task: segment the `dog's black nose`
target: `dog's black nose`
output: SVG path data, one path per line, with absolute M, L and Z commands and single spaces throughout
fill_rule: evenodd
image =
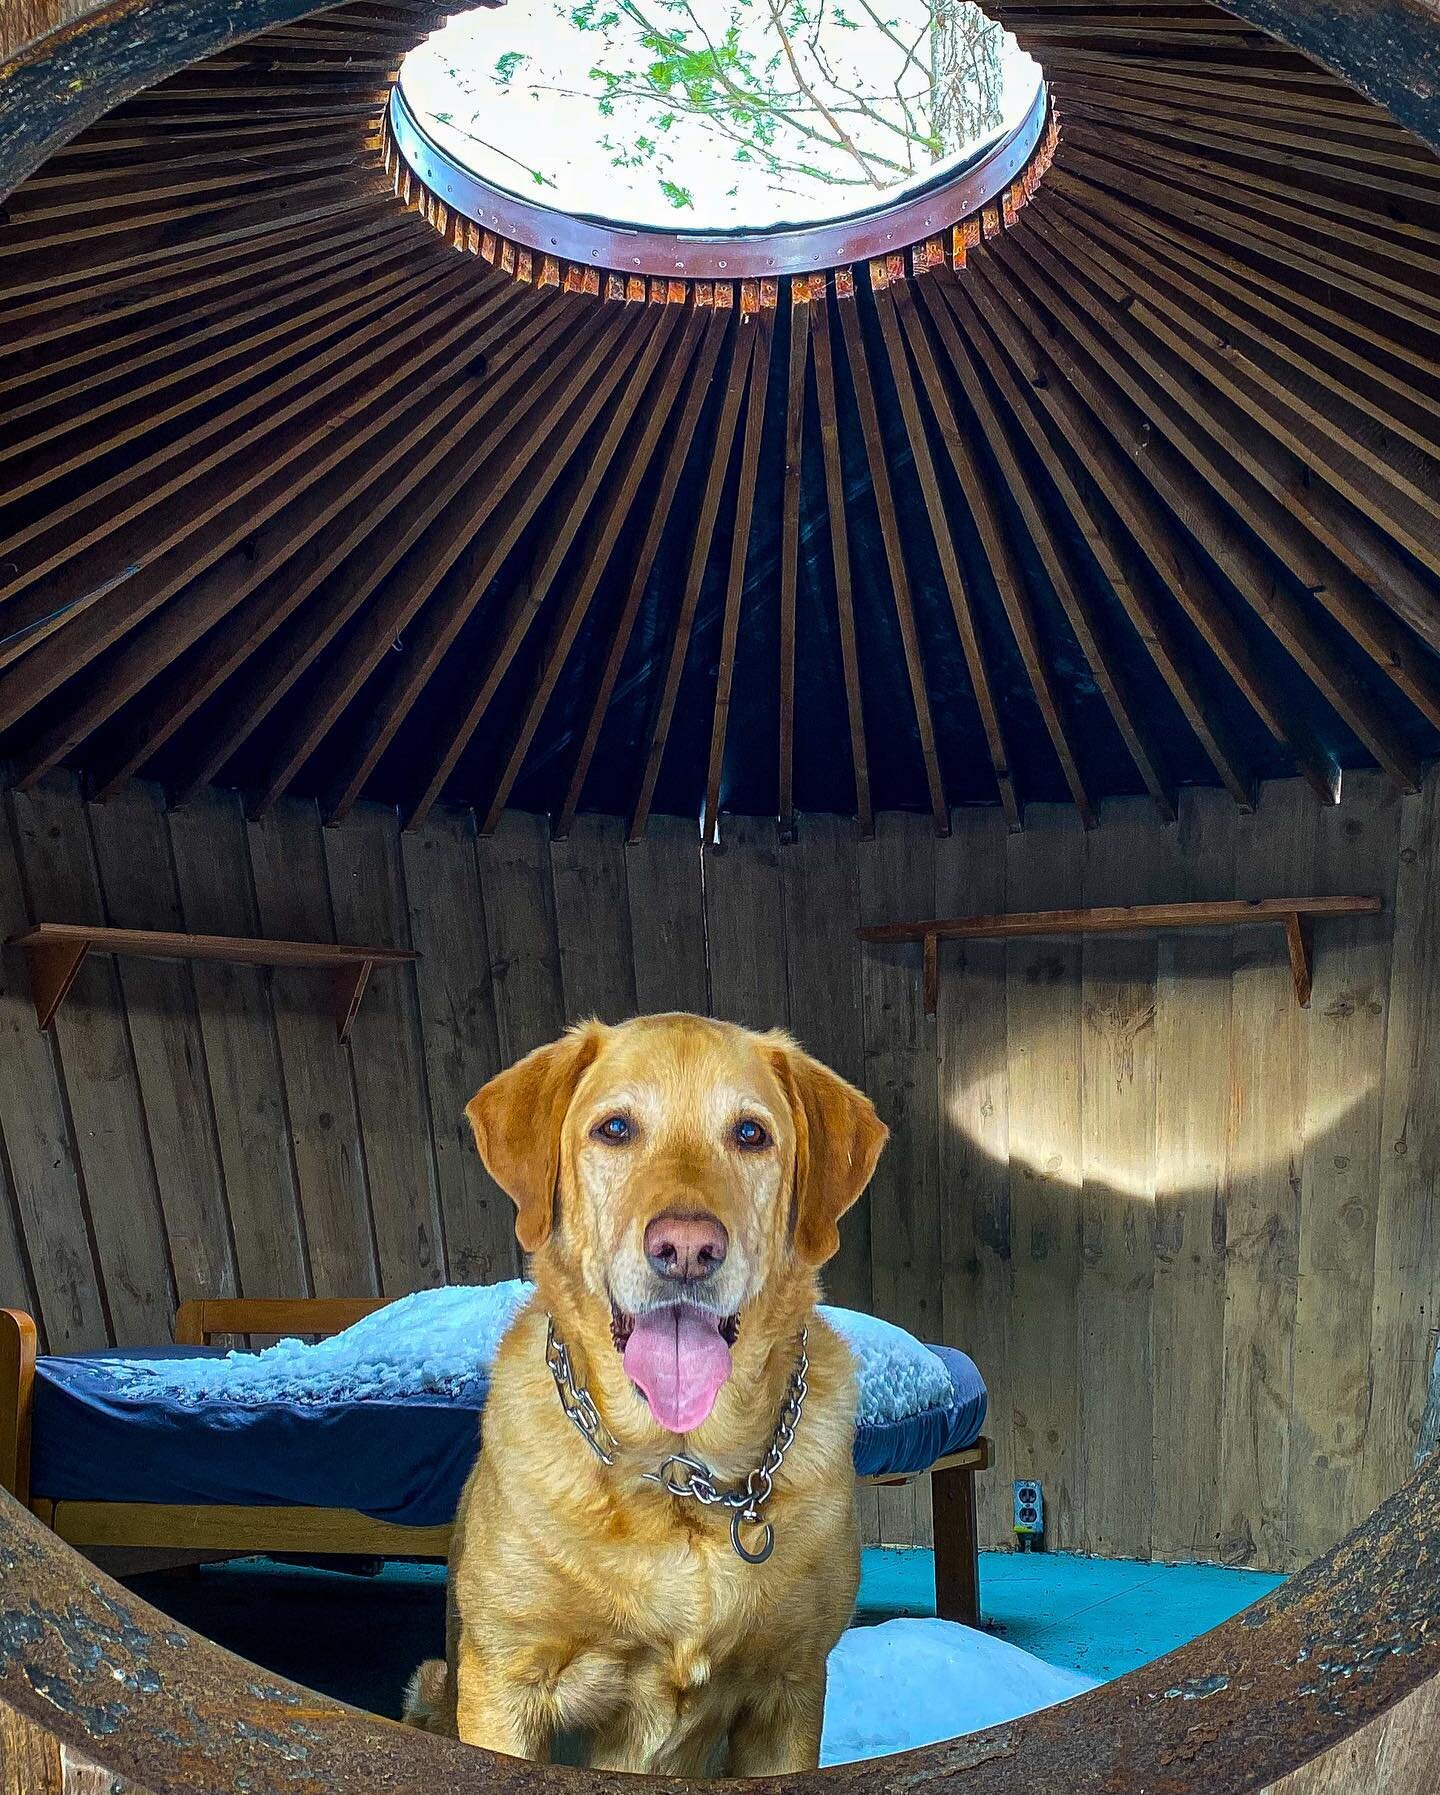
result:
M 645 1228 L 644 1251 L 651 1266 L 661 1278 L 687 1283 L 698 1283 L 710 1278 L 724 1262 L 728 1248 L 728 1233 L 716 1217 L 706 1214 L 682 1214 L 666 1213 L 653 1219 Z

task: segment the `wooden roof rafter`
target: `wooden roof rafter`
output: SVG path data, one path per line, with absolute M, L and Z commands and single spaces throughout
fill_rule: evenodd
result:
M 883 339 L 935 545 L 993 767 L 998 797 L 1011 830 L 1020 828 L 1020 810 L 1008 762 L 1002 727 L 977 629 L 968 581 L 961 569 L 937 479 L 907 355 L 896 322 L 894 287 L 904 282 L 901 256 L 870 264 L 870 278 Z M 930 394 L 932 412 L 937 418 L 948 449 L 955 438 L 946 429 L 947 396 L 938 388 Z M 1033 633 L 1022 603 L 1022 655 L 1029 673 L 1036 657 Z M 1051 684 L 1041 668 L 1038 673 L 1040 687 L 1053 704 Z M 997 586 L 1011 570 L 1007 564 L 997 579 Z
M 778 595 L 779 651 L 778 684 L 777 813 L 780 840 L 790 841 L 795 835 L 794 768 L 799 560 L 805 423 L 807 407 L 807 374 L 811 358 L 811 321 L 814 303 L 824 304 L 825 276 L 797 276 L 790 282 L 790 309 L 782 496 L 781 564 Z M 718 788 L 707 797 L 706 818 L 718 812 Z
M 1086 351 L 1102 348 L 1091 332 L 1071 341 L 1043 328 L 1025 286 L 991 262 L 976 285 L 977 301 L 993 324 L 1003 312 L 1026 323 L 1032 347 L 1044 340 L 1046 350 L 1070 386 L 1122 425 L 1115 438 L 1176 516 L 1206 546 L 1214 561 L 1381 765 L 1410 790 L 1417 784 L 1417 767 L 1392 724 L 1350 673 L 1330 657 L 1298 602 L 1274 579 L 1260 551 L 1230 523 L 1218 498 L 1179 451 L 1171 453 L 1148 416 L 1135 409 L 1108 371 L 1093 379 Z M 1068 302 L 1051 286 L 1045 288 L 1047 308 L 1073 318 Z
M 687 313 L 679 352 L 671 357 L 667 373 L 647 411 L 643 427 L 628 447 L 622 470 L 594 520 L 568 588 L 518 730 L 480 826 L 485 834 L 495 829 L 605 572 L 607 557 L 624 531 L 684 383 L 708 330 L 715 337 L 711 293 L 697 293 L 697 303 Z M 407 817 L 407 827 L 417 827 L 426 813 L 417 806 Z M 637 558 L 634 577 L 649 563 Z M 439 782 L 432 779 L 432 787 L 438 795 Z
M 704 340 L 654 494 L 644 535 L 633 559 L 628 586 L 618 614 L 609 649 L 594 688 L 585 728 L 561 805 L 552 824 L 555 837 L 562 840 L 568 832 L 582 798 L 602 728 L 617 683 L 639 609 L 670 517 L 676 492 L 724 347 L 732 332 L 733 289 L 726 283 L 714 284 L 711 314 Z M 493 805 L 486 826 L 494 828 L 500 815 Z
M 417 544 L 417 559 L 400 565 L 327 674 L 313 712 L 297 724 L 271 766 L 256 806 L 257 815 L 273 804 L 416 618 L 420 637 L 392 682 L 416 696 L 490 582 L 492 573 L 564 467 L 563 454 L 540 455 L 556 431 L 573 448 L 598 413 L 638 345 L 639 326 L 650 321 L 617 311 L 583 334 L 568 354 L 553 358 L 505 422 L 509 447 L 493 454 L 451 507 L 445 529 L 435 527 Z M 404 711 L 393 697 L 383 710 L 371 715 L 377 736 L 392 728 Z M 538 458 L 542 468 L 531 484 L 526 472 Z M 577 408 L 573 395 L 578 386 L 583 396 Z
M 19 758 L 20 781 L 31 783 L 112 715 L 115 708 L 162 674 L 176 654 L 220 620 L 216 610 L 237 604 L 269 574 L 278 579 L 277 605 L 262 630 L 253 617 L 242 618 L 235 653 L 252 656 L 272 627 L 298 605 L 328 569 L 296 565 L 296 548 L 307 540 L 309 526 L 297 526 L 296 513 L 314 512 L 320 524 L 354 505 L 369 481 L 384 471 L 388 454 L 374 445 L 366 457 L 366 479 L 342 474 L 355 446 L 344 431 L 322 429 L 299 439 L 258 493 L 240 492 L 222 516 L 227 526 L 194 533 L 181 529 L 156 560 L 133 564 L 128 577 L 99 593 L 96 617 L 77 613 L 57 620 L 62 631 L 73 628 L 79 639 L 59 679 L 72 679 L 90 664 L 97 648 L 123 637 L 123 647 L 88 673 L 64 719 Z M 391 414 L 388 394 L 404 383 L 413 412 L 456 383 L 442 361 L 417 381 L 402 357 L 388 376 L 372 382 L 355 412 L 340 417 Z M 215 686 L 213 675 L 184 701 L 168 698 L 153 729 L 118 767 L 107 768 L 106 790 L 131 773 L 151 749 L 156 735 L 165 740 Z M 432 320 L 430 341 L 439 353 L 472 334 L 483 313 L 447 326 Z M 307 448 L 315 451 L 302 461 L 306 479 L 298 487 L 286 470 Z M 435 435 L 437 418 L 431 410 L 413 433 Z M 266 686 L 270 703 L 286 689 L 283 672 Z M 416 322 L 415 342 L 425 333 L 424 323 Z M 462 383 L 458 397 L 461 405 L 470 397 Z
M 937 835 L 949 834 L 949 810 L 940 769 L 930 700 L 915 619 L 913 599 L 863 334 L 855 303 L 855 281 L 847 271 L 836 277 L 835 298 L 878 516 L 924 771 L 929 804 Z
M 537 617 L 638 412 L 643 411 L 655 371 L 685 313 L 687 295 L 681 283 L 654 283 L 647 304 L 659 308 L 656 321 L 608 418 L 604 434 L 580 472 L 561 518 L 551 527 L 536 561 L 519 587 L 524 600 L 507 620 L 479 685 L 460 723 L 455 727 L 406 823 L 412 829 L 422 822 L 482 720 L 524 638 Z M 618 505 L 605 508 L 602 538 L 591 541 L 586 565 L 594 567 L 597 580 L 620 513 Z M 341 816 L 358 795 L 368 771 L 363 765 L 351 775 L 342 802 L 331 813 Z M 679 354 L 669 357 L 671 367 L 683 371 L 684 363 Z M 620 482 L 620 492 L 633 492 L 633 483 Z M 663 402 L 667 388 L 662 384 L 658 395 Z
M 804 809 L 920 805 L 944 828 L 950 806 L 999 794 L 1014 824 L 1030 799 L 1145 790 L 1164 809 L 1175 785 L 1211 776 L 1247 805 L 1256 779 L 1297 764 L 1322 798 L 1334 795 L 1337 757 L 1377 760 L 1403 783 L 1440 743 L 1440 556 L 1428 509 L 1440 451 L 1440 165 L 1431 149 L 1358 92 L 1248 23 L 1269 0 L 1114 8 L 1101 0 L 986 0 L 1044 64 L 1052 101 L 1033 154 L 971 208 L 957 184 L 944 228 L 778 275 L 765 315 L 787 362 L 782 376 L 745 336 L 743 285 L 700 324 L 700 283 L 674 272 L 679 323 L 626 343 L 624 369 L 579 375 L 611 318 L 642 318 L 656 302 L 648 280 L 477 224 L 404 166 L 385 130 L 391 71 L 440 14 L 411 0 L 351 0 L 229 48 L 103 116 L 16 192 L 0 235 L 0 328 L 14 335 L 0 490 L 0 752 L 26 782 L 67 761 L 112 791 L 135 772 L 165 780 L 179 802 L 210 778 L 259 783 L 255 809 L 295 786 L 328 795 L 332 816 L 377 795 L 418 821 L 438 801 L 480 802 L 490 828 L 514 791 L 551 809 L 561 836 L 584 801 L 627 810 L 640 828 L 660 792 L 701 790 L 710 826 L 724 803 L 775 813 L 787 838 Z M 779 722 L 775 756 L 735 753 L 730 694 L 742 663 Z M 671 728 L 686 669 L 710 643 L 710 594 L 721 612 L 709 728 Z M 773 506 L 779 560 L 761 570 L 736 513 Z M 878 692 L 907 693 L 916 731 L 874 711 Z M 684 563 L 674 594 L 650 578 L 662 544 Z M 878 599 L 895 628 L 860 635 L 855 579 L 865 611 Z M 838 738 L 796 759 L 797 716 Z M 729 436 L 724 392 L 738 348 L 748 355 Z M 956 709 L 980 756 L 942 755 Z M 609 560 L 620 531 L 638 559 L 620 573 Z M 1045 633 L 1062 622 L 1068 654 L 1057 663 Z M 598 750 L 610 721 L 624 765 Z
M 759 322 L 760 302 L 758 292 L 748 300 L 743 287 L 733 332 L 730 363 L 711 448 L 711 457 L 699 506 L 683 590 L 672 632 L 639 786 L 629 821 L 628 840 L 639 841 L 651 810 L 704 579 L 711 544 L 726 482 L 739 417 L 759 336 L 770 325 Z
M 1406 553 L 1440 573 L 1440 548 L 1431 518 L 1402 521 L 1385 506 L 1384 492 L 1403 486 L 1410 505 L 1440 488 L 1440 467 L 1431 462 L 1425 481 L 1387 478 L 1383 457 L 1367 452 L 1365 466 L 1348 450 L 1338 457 L 1318 447 L 1312 427 L 1303 434 L 1280 421 L 1259 395 L 1240 388 L 1229 378 L 1230 369 L 1242 366 L 1243 346 L 1233 333 L 1212 339 L 1210 361 L 1200 359 L 1190 331 L 1165 328 L 1180 312 L 1170 305 L 1164 318 L 1144 303 L 1153 288 L 1140 270 L 1118 284 L 1100 261 L 1103 251 L 1039 224 L 1015 242 L 1054 278 L 1064 258 L 1103 288 L 1123 316 L 1112 324 L 1111 337 L 1137 374 L 1125 387 L 1133 397 L 1142 377 L 1149 410 L 1192 445 L 1194 462 L 1217 492 L 1266 541 L 1277 545 L 1300 580 L 1327 595 L 1334 615 L 1379 659 L 1410 685 L 1409 695 L 1423 707 L 1434 700 L 1434 676 L 1407 669 L 1398 632 L 1391 629 L 1377 593 L 1398 594 L 1418 608 L 1425 589 L 1404 558 Z M 1069 289 L 1081 312 L 1098 322 L 1099 305 L 1087 288 L 1077 283 Z M 1177 355 L 1194 370 L 1190 382 L 1183 386 L 1171 368 Z M 1157 404 L 1150 395 L 1158 386 L 1170 404 Z
M 1105 481 L 1101 488 L 1188 617 L 1275 738 L 1289 747 L 1318 797 L 1333 802 L 1336 786 L 1333 772 L 1319 752 L 1308 752 L 1305 733 L 1295 718 L 1281 714 L 1241 630 L 1237 628 L 1195 552 L 1175 532 L 1159 496 L 1147 484 L 1142 470 L 1132 468 L 1093 410 L 1088 409 L 1059 374 L 1052 384 L 1046 356 L 1004 300 L 994 304 L 978 285 L 953 298 L 957 306 L 975 306 L 974 316 L 983 319 L 995 342 L 1012 361 L 1019 381 L 1033 390 L 1095 476 Z
M 265 659 L 265 645 L 403 501 L 408 485 L 393 478 L 398 467 L 413 477 L 438 464 L 464 443 L 475 427 L 476 410 L 470 385 L 439 371 L 412 389 L 410 406 L 260 529 L 253 554 L 240 549 L 190 590 L 214 599 L 178 621 L 167 611 L 137 630 L 105 675 L 119 699 L 156 682 L 161 691 L 118 735 L 106 762 L 99 794 L 112 795 L 248 661 Z M 505 349 L 494 358 L 504 367 L 544 334 L 545 320 L 526 310 L 525 297 L 497 294 L 499 310 L 480 308 L 473 322 L 484 327 L 465 344 L 471 367 L 506 335 Z M 257 707 L 278 703 L 309 657 L 293 654 L 293 640 L 257 693 Z M 203 783 L 228 759 L 236 737 L 217 729 L 191 772 Z M 181 661 L 172 675 L 158 672 L 194 643 L 202 644 L 193 658 Z M 346 620 L 332 612 L 327 628 L 331 634 Z M 322 644 L 311 630 L 312 652 Z M 253 728 L 254 709 L 245 718 Z
M 430 446 L 409 464 L 411 479 L 395 487 L 395 500 L 403 522 L 367 548 L 378 526 L 385 522 L 389 506 L 367 508 L 342 544 L 340 559 L 312 605 L 247 665 L 226 698 L 222 720 L 216 720 L 191 758 L 187 781 L 177 789 L 182 802 L 214 777 L 270 712 L 309 665 L 371 602 L 381 583 L 418 542 L 494 450 L 485 423 L 532 366 L 563 338 L 568 319 L 536 310 L 516 325 L 503 365 L 498 368 L 480 406 L 469 406 L 429 431 Z M 287 618 L 292 608 L 282 594 L 280 609 Z M 207 698 L 216 685 L 207 674 Z
M 872 838 L 874 831 L 851 577 L 851 560 L 835 386 L 833 353 L 825 282 L 822 277 L 818 295 L 811 285 L 811 334 L 822 447 L 837 626 L 840 645 L 856 813 L 862 839 Z
M 766 408 L 774 323 L 773 298 L 768 305 L 762 300 L 758 310 L 745 399 L 745 424 L 738 468 L 737 486 L 707 765 L 704 808 L 701 815 L 702 840 L 717 842 L 723 765 L 731 690 L 739 631 Z M 782 587 L 786 577 L 782 567 Z
M 1106 521 L 1086 499 L 1064 461 L 1052 453 L 1045 456 L 1047 478 L 1054 488 L 1060 512 L 1069 518 L 1089 548 L 1156 669 L 1206 753 L 1221 782 L 1241 806 L 1249 805 L 1249 781 L 1223 743 L 1197 690 L 1186 659 L 1128 563 L 1129 547 L 1115 542 Z M 1072 616 L 1083 615 L 1078 578 L 1059 539 L 1058 527 L 1023 474 L 1016 452 L 1016 435 L 1038 445 L 1046 441 L 1029 396 L 995 359 L 989 364 L 991 377 L 1011 407 L 1008 427 L 986 389 L 940 283 L 921 283 L 924 307 L 979 423 L 982 436 L 1011 485 L 1037 551 L 1061 603 Z M 1007 552 L 1003 537 L 998 538 L 997 553 Z M 1098 649 L 1094 659 L 1105 662 Z

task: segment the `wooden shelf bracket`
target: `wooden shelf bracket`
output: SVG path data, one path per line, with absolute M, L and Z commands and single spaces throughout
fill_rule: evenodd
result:
M 889 945 L 917 941 L 922 944 L 924 1009 L 927 1016 L 935 1016 L 938 1000 L 938 946 L 940 939 L 1002 939 L 1049 935 L 1145 932 L 1166 929 L 1268 925 L 1284 927 L 1298 1005 L 1309 1007 L 1313 976 L 1313 926 L 1315 918 L 1377 914 L 1383 906 L 1379 896 L 1349 896 L 1189 902 L 972 916 L 864 926 L 856 931 L 860 941 Z
M 1285 930 L 1297 1002 L 1303 1009 L 1310 1005 L 1313 977 L 1313 924 L 1311 915 L 1296 910 L 1288 913 L 1285 918 Z
M 348 1042 L 356 1014 L 374 967 L 415 961 L 419 956 L 414 950 L 346 944 L 297 942 L 45 923 L 10 937 L 8 945 L 25 948 L 39 1029 L 48 1030 L 87 956 L 92 952 L 173 960 L 222 962 L 276 967 L 329 969 L 332 973 L 331 1003 L 340 1043 Z
M 58 942 L 27 943 L 27 958 L 39 1029 L 43 1031 L 49 1028 L 88 954 L 89 943 Z
M 369 980 L 373 962 L 367 959 L 356 966 L 338 969 L 333 976 L 333 998 L 338 1040 L 343 1044 L 348 1042 L 355 1017 Z

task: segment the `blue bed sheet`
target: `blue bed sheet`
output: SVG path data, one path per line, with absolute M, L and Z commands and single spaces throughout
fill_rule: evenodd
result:
M 122 1393 L 107 1361 L 190 1356 L 224 1350 L 181 1347 L 40 1358 L 34 1390 L 31 1489 L 36 1498 L 185 1504 L 298 1505 L 355 1508 L 377 1519 L 418 1526 L 449 1523 L 480 1444 L 483 1395 L 460 1402 L 442 1397 L 299 1404 L 180 1403 Z M 915 1473 L 978 1439 L 986 1411 L 986 1387 L 973 1361 L 953 1348 L 931 1347 L 950 1373 L 952 1400 L 899 1421 L 858 1427 L 853 1458 L 860 1475 Z

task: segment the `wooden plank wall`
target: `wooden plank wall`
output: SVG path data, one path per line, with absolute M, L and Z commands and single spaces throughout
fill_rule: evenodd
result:
M 1012 1476 L 1040 1477 L 1058 1547 L 1288 1568 L 1313 1556 L 1404 1479 L 1420 1424 L 1440 1293 L 1440 772 L 1403 799 L 1377 775 L 1347 775 L 1340 806 L 1322 813 L 1298 782 L 1267 786 L 1252 817 L 1215 792 L 1187 792 L 1169 829 L 1142 803 L 1114 803 L 1088 835 L 1069 808 L 1031 807 L 1023 833 L 1008 836 L 999 811 L 958 812 L 944 841 L 919 816 L 881 815 L 872 842 L 838 819 L 806 819 L 791 846 L 766 822 L 725 818 L 722 847 L 701 857 L 695 826 L 658 816 L 642 844 L 627 848 L 619 822 L 585 817 L 557 844 L 542 819 L 510 813 L 490 839 L 451 814 L 408 836 L 373 806 L 328 831 L 311 804 L 287 801 L 251 824 L 234 798 L 213 793 L 170 813 L 147 786 L 89 806 L 66 777 L 6 798 L 0 830 L 0 938 L 43 919 L 415 945 L 419 964 L 373 978 L 347 1049 L 336 1043 L 321 974 L 99 959 L 86 966 L 50 1037 L 37 1033 L 22 956 L 0 953 L 0 1300 L 35 1311 L 51 1351 L 166 1338 L 173 1302 L 202 1293 L 367 1293 L 516 1273 L 510 1206 L 475 1159 L 461 1109 L 483 1079 L 578 1016 L 684 1006 L 794 1032 L 874 1095 L 895 1137 L 827 1280 L 833 1297 L 972 1350 L 988 1376 L 999 1467 L 981 1483 L 984 1537 L 1006 1543 Z M 917 949 L 860 949 L 858 922 L 1108 901 L 1378 891 L 1382 916 L 1318 924 L 1313 1006 L 1298 1010 L 1279 932 L 943 945 L 938 1016 L 923 1015 Z M 896 1544 L 925 1540 L 925 1505 L 903 1490 L 867 1493 L 866 1535 Z

